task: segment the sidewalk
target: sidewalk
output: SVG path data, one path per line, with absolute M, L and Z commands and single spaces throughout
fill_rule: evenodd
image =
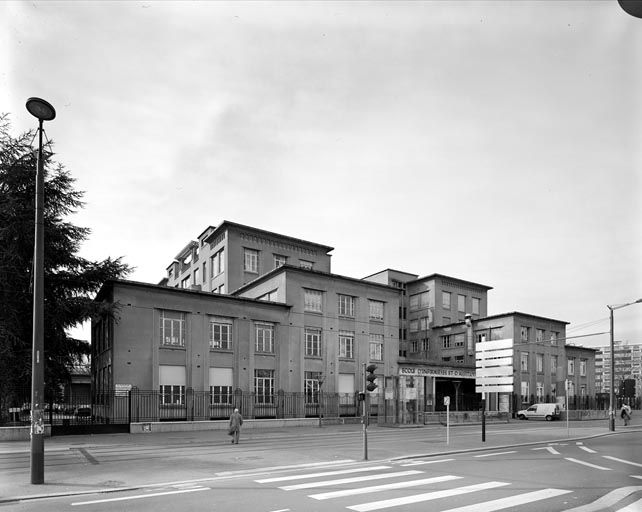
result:
M 357 461 L 363 460 L 362 425 L 338 425 L 319 427 L 300 427 L 244 431 L 239 445 L 230 445 L 225 432 L 195 431 L 178 433 L 122 434 L 53 437 L 45 440 L 45 484 L 35 485 L 30 484 L 30 443 L 24 441 L 0 442 L 0 504 L 46 497 L 113 492 L 153 485 L 214 478 L 254 470 L 299 464 L 350 459 Z M 627 428 L 617 422 L 615 433 L 610 433 L 604 421 L 571 422 L 568 432 L 564 422 L 547 423 L 545 428 L 533 428 L 537 423 L 516 421 L 502 425 L 487 425 L 486 442 L 481 443 L 481 426 L 450 428 L 450 445 L 445 443 L 446 427 L 425 426 L 413 429 L 396 429 L 374 426 L 368 428 L 369 461 L 432 456 L 469 451 L 488 450 L 550 442 L 562 442 L 605 435 L 616 435 L 631 432 L 642 433 L 642 418 L 636 418 Z M 335 438 L 339 446 L 332 448 Z

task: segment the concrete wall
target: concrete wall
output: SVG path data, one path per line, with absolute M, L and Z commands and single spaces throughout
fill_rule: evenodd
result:
M 25 426 L 20 426 L 0 427 L 0 442 L 11 441 L 30 441 L 30 424 Z M 45 437 L 51 437 L 51 425 L 45 425 Z

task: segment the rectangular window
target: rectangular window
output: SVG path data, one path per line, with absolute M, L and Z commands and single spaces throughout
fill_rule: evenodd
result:
M 419 330 L 419 320 L 417 319 L 411 319 L 409 322 L 409 330 L 411 333 L 416 332 Z
M 305 328 L 305 356 L 320 357 L 321 355 L 321 329 Z
M 215 317 L 210 318 L 209 329 L 209 342 L 210 348 L 214 349 L 231 350 L 232 348 L 232 319 Z
M 409 306 L 411 311 L 425 308 L 429 306 L 429 294 L 428 290 L 420 293 L 411 295 L 410 300 Z
M 383 344 L 384 338 L 382 334 L 370 334 L 369 349 L 369 359 L 373 361 L 383 361 Z
M 451 308 L 451 293 L 449 292 L 442 291 L 442 307 L 445 309 L 450 310 Z
M 574 375 L 575 373 L 575 359 L 573 358 L 569 358 L 568 361 L 568 375 Z
M 224 248 L 218 251 L 210 258 L 211 276 L 214 277 L 224 272 L 225 266 L 224 252 Z
M 446 335 L 441 337 L 442 341 L 442 347 L 445 348 L 451 348 L 451 337 L 450 335 Z
M 164 346 L 171 346 L 184 347 L 185 343 L 185 313 L 161 310 L 160 315 L 160 344 Z
M 587 362 L 587 360 L 585 359 L 580 359 L 580 376 L 586 376 Z
M 427 338 L 423 338 L 422 341 L 422 351 L 427 353 L 428 351 L 429 353 L 429 339 Z
M 557 332 L 551 332 L 550 339 L 551 346 L 552 345 L 557 345 L 557 342 L 559 333 Z
M 539 374 L 544 372 L 544 355 L 542 354 L 536 354 L 536 370 Z
M 552 397 L 556 397 L 556 383 L 552 383 L 550 389 L 551 387 L 551 395 Z
M 189 276 L 182 279 L 181 284 L 181 288 L 185 289 L 189 288 L 189 286 L 190 276 Z
M 529 340 L 529 333 L 530 329 L 529 327 L 521 326 L 520 335 L 520 341 L 526 344 Z
M 376 320 L 384 320 L 384 302 L 380 301 L 373 300 L 369 300 L 369 318 Z
M 339 357 L 342 358 L 353 359 L 354 349 L 354 332 L 348 331 L 339 331 Z
M 300 268 L 302 268 L 308 270 L 312 270 L 313 268 L 313 262 L 304 260 L 300 260 Z
M 311 312 L 322 312 L 322 303 L 323 293 L 320 291 L 308 289 L 304 289 L 304 310 Z
M 424 331 L 428 330 L 429 326 L 429 317 L 421 317 L 419 320 L 420 323 L 419 328 L 420 330 Z
M 207 266 L 206 262 L 203 262 L 202 267 L 202 283 L 205 284 L 207 280 Z
M 312 372 L 306 371 L 304 375 L 304 383 L 305 403 L 309 404 L 318 403 L 319 401 L 319 396 L 321 379 L 322 377 L 321 372 Z
M 477 343 L 485 342 L 487 338 L 487 333 L 485 332 L 476 331 L 475 334 L 475 339 Z
M 274 264 L 275 268 L 278 268 L 286 264 L 287 264 L 287 257 L 282 255 L 275 254 L 274 257 Z
M 466 301 L 466 296 L 464 295 L 458 294 L 458 312 L 460 312 L 465 313 L 466 311 L 465 305 Z
M 551 374 L 556 376 L 557 372 L 558 360 L 558 356 L 551 356 L 551 360 L 550 358 L 551 364 Z
M 160 405 L 181 405 L 184 403 L 185 391 L 185 386 L 173 385 L 160 385 Z
M 159 379 L 160 401 L 161 405 L 181 405 L 185 403 L 186 370 L 184 366 L 159 365 Z
M 257 250 L 245 248 L 244 251 L 244 272 L 259 273 L 258 263 L 259 255 L 259 251 Z
M 275 289 L 263 295 L 258 297 L 257 300 L 266 301 L 278 302 L 278 289 Z
M 255 352 L 274 353 L 274 325 L 265 323 L 255 323 L 255 330 L 256 337 L 255 342 Z
M 536 342 L 539 343 L 543 343 L 544 339 L 544 330 L 542 329 L 536 329 Z
M 536 393 L 538 402 L 539 402 L 543 401 L 544 395 L 544 386 L 542 382 L 537 382 L 536 385 Z
M 522 352 L 521 355 L 521 361 L 520 368 L 522 372 L 527 372 L 528 370 L 528 364 L 529 354 L 526 352 Z
M 194 270 L 193 277 L 193 284 L 195 285 L 199 284 L 199 268 L 195 268 Z
M 351 296 L 338 294 L 338 309 L 339 315 L 343 316 L 354 317 L 354 311 L 355 299 Z
M 495 340 L 499 340 L 503 339 L 503 327 L 493 327 L 495 328 L 490 328 L 490 339 L 491 341 Z
M 274 370 L 255 369 L 254 374 L 254 385 L 255 399 L 257 404 L 274 404 L 274 391 L 275 387 L 274 374 Z
M 210 401 L 210 405 L 222 405 L 232 404 L 233 392 L 232 394 L 233 380 L 233 372 L 232 368 L 209 368 L 209 379 Z
M 529 391 L 529 382 L 527 381 L 521 381 L 521 390 L 522 402 L 530 402 L 529 397 L 530 392 Z
M 459 356 L 455 356 L 455 363 L 459 364 L 463 364 L 464 362 L 464 356 L 462 355 L 457 355 Z
M 461 333 L 454 335 L 454 346 L 457 347 L 464 347 L 465 345 L 465 334 Z
M 411 341 L 410 345 L 411 347 L 410 351 L 412 352 L 410 353 L 416 353 L 418 352 L 418 348 L 419 346 L 418 341 Z
M 475 315 L 479 315 L 480 313 L 480 299 L 478 298 L 473 297 L 472 300 L 472 314 Z

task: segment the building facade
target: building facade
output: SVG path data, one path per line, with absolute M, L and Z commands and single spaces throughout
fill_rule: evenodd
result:
M 614 381 L 615 385 L 615 392 L 617 392 L 621 383 L 629 378 L 635 380 L 635 396 L 638 397 L 642 396 L 642 344 L 635 344 L 617 340 L 614 343 L 615 365 Z M 595 385 L 598 392 L 603 393 L 610 393 L 611 379 L 611 349 L 610 345 L 598 347 L 595 360 L 595 372 L 596 378 Z

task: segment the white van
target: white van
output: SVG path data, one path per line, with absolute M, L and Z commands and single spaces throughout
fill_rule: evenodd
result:
M 517 416 L 520 420 L 531 419 L 544 419 L 547 421 L 551 421 L 555 419 L 559 419 L 561 415 L 559 405 L 555 403 L 540 403 L 531 405 L 528 409 L 517 411 Z

